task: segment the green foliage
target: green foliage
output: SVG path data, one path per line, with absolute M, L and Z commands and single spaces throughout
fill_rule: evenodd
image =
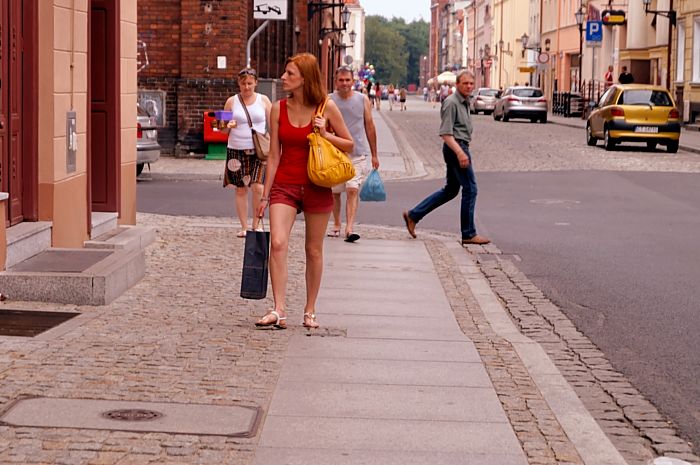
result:
M 395 17 L 389 20 L 381 16 L 367 16 L 365 22 L 365 61 L 374 65 L 376 70 L 375 79 L 383 84 L 405 85 L 409 83 L 419 83 L 420 57 L 428 53 L 429 24 L 423 20 L 406 23 L 404 19 Z

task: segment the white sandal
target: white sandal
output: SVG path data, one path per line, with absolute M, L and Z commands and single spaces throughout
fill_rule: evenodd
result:
M 281 317 L 277 311 L 273 310 L 265 315 L 259 320 L 254 325 L 258 327 L 263 327 L 272 326 L 278 329 L 287 329 L 286 322 L 286 317 Z M 271 315 L 275 317 L 275 321 L 262 321 Z
M 320 325 L 315 321 L 316 317 L 314 313 L 304 313 L 303 327 L 314 329 L 319 327 Z M 307 318 L 312 321 L 310 322 L 312 323 L 307 323 Z

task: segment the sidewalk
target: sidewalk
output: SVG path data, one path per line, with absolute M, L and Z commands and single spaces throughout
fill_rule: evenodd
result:
M 682 127 L 679 146 L 680 150 L 683 150 L 696 153 L 700 153 L 700 131 L 688 130 Z M 586 125 L 586 120 L 576 117 L 567 118 L 562 116 L 549 114 L 548 121 L 555 124 L 567 126 L 575 128 L 581 128 L 584 132 Z

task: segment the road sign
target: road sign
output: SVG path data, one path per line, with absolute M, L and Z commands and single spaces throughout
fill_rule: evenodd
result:
M 527 67 L 520 67 L 518 68 L 520 72 L 525 73 L 534 73 L 536 69 L 536 67 L 534 66 L 529 66 Z
M 623 25 L 626 23 L 626 16 L 624 10 L 604 10 L 601 16 L 603 23 L 608 26 Z
M 549 62 L 549 54 L 545 52 L 541 52 L 538 56 L 537 59 L 538 63 L 543 64 L 545 64 Z
M 272 20 L 287 20 L 287 0 L 254 0 L 253 11 L 253 19 Z
M 347 55 L 344 57 L 344 61 L 346 65 L 349 65 L 353 63 L 353 57 L 351 55 Z
M 586 26 L 586 42 L 601 42 L 603 35 L 602 21 L 587 21 Z

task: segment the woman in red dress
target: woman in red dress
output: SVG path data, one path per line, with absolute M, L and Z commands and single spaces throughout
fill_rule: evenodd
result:
M 316 302 L 320 287 L 323 268 L 323 242 L 333 203 L 331 189 L 311 184 L 307 174 L 309 143 L 307 137 L 315 128 L 319 128 L 320 134 L 341 150 L 351 152 L 353 148 L 353 141 L 337 106 L 329 99 L 322 116 L 315 116 L 317 109 L 328 97 L 315 56 L 308 53 L 299 53 L 286 60 L 285 73 L 281 77 L 283 88 L 290 96 L 273 105 L 270 118 L 270 135 L 271 143 L 262 198 L 257 214 L 261 218 L 269 204 L 271 240 L 270 272 L 274 303 L 274 308 L 256 322 L 256 326 L 273 326 L 280 329 L 286 328 L 287 311 L 285 305 L 288 274 L 287 260 L 289 239 L 297 214 L 303 211 L 305 224 L 306 280 L 306 303 L 304 309 L 303 326 L 316 329 L 319 325 L 315 320 Z M 327 130 L 328 125 L 332 128 L 332 132 Z

